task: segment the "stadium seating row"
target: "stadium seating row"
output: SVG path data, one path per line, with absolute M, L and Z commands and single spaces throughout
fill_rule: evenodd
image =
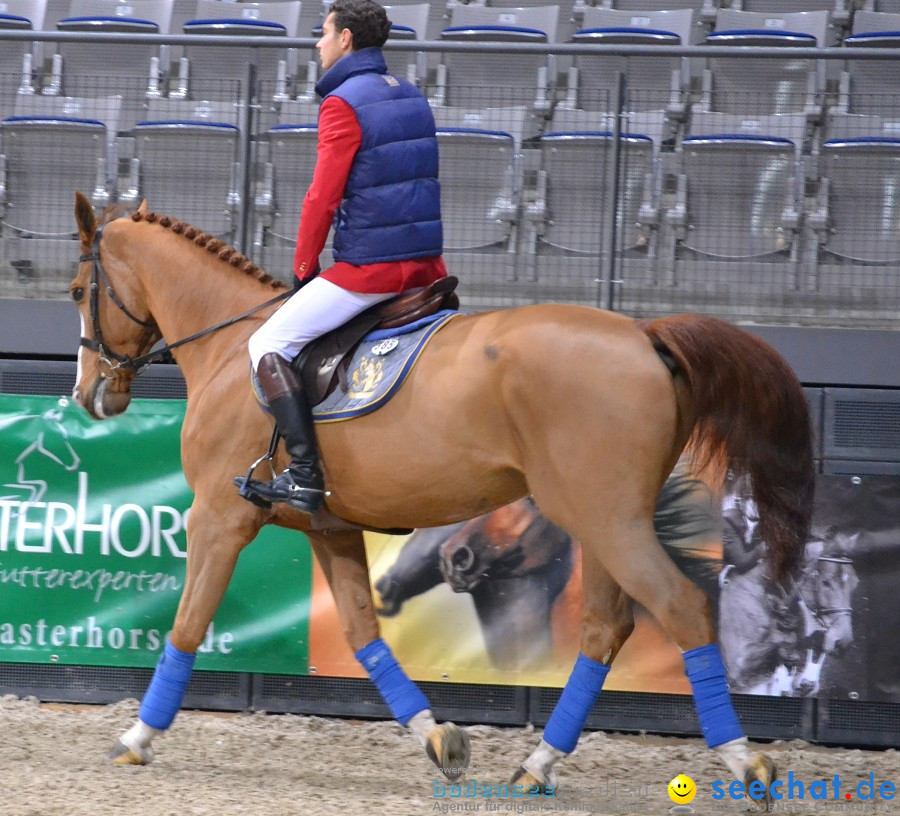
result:
M 629 116 L 616 144 L 616 118 L 603 113 L 558 109 L 542 137 L 526 146 L 528 108 L 519 108 L 464 110 L 446 107 L 435 109 L 441 145 L 441 175 L 447 251 L 583 257 L 600 256 L 615 244 L 617 254 L 655 260 L 687 256 L 726 261 L 755 260 L 782 264 L 796 279 L 801 261 L 827 256 L 851 263 L 881 265 L 900 263 L 896 190 L 900 188 L 900 138 L 858 136 L 856 116 L 835 117 L 833 137 L 823 142 L 818 156 L 803 155 L 806 120 L 803 114 L 749 118 L 715 113 L 695 114 L 691 132 L 673 152 L 662 152 L 667 123 L 662 111 Z M 306 103 L 286 102 L 275 125 L 252 141 L 252 163 L 243 164 L 240 122 L 233 104 L 162 100 L 151 102 L 149 118 L 134 128 L 130 156 L 119 179 L 115 131 L 119 98 L 84 100 L 40 98 L 44 114 L 24 113 L 3 120 L 0 162 L 0 225 L 12 266 L 41 265 L 41 253 L 72 241 L 71 190 L 91 190 L 98 209 L 116 200 L 133 206 L 144 196 L 157 208 L 234 242 L 243 210 L 251 210 L 254 254 L 268 268 L 288 274 L 301 201 L 315 162 L 315 109 Z
M 622 58 L 609 56 L 598 49 L 597 55 L 578 55 L 559 80 L 557 60 L 537 54 L 442 53 L 432 79 L 422 54 L 388 51 L 393 70 L 430 87 L 433 104 L 471 107 L 529 104 L 537 117 L 546 117 L 560 94 L 566 106 L 592 110 L 616 110 L 619 71 L 627 73 L 631 89 L 625 106 L 630 110 L 666 110 L 674 120 L 683 118 L 691 90 L 700 90 L 694 104 L 703 111 L 748 112 L 747 93 L 755 94 L 758 101 L 751 111 L 758 114 L 806 112 L 812 122 L 821 116 L 826 80 L 825 63 L 792 59 L 758 61 L 749 73 L 743 61 L 719 57 L 705 60 L 696 83 L 688 60 L 676 57 Z M 60 43 L 44 71 L 43 51 L 23 43 L 4 48 L 0 63 L 0 110 L 8 109 L 16 95 L 35 93 L 66 96 L 115 95 L 123 96 L 122 126 L 127 129 L 140 119 L 148 98 L 238 100 L 247 80 L 247 63 L 255 64 L 263 102 L 281 102 L 293 97 L 312 98 L 317 69 L 313 59 L 301 71 L 297 51 L 282 48 L 190 47 L 175 61 L 166 46 Z M 636 12 L 588 6 L 581 12 L 581 27 L 570 39 L 578 44 L 633 44 L 678 45 L 690 42 L 699 13 L 689 8 Z M 718 45 L 823 46 L 829 42 L 829 11 L 786 13 L 718 9 L 705 42 Z M 554 42 L 559 22 L 559 6 L 504 9 L 472 4 L 453 8 L 451 23 L 440 35 L 447 41 Z M 230 3 L 219 0 L 196 0 L 196 19 L 182 26 L 193 33 L 295 35 L 299 24 L 301 1 Z M 852 33 L 843 40 L 848 56 L 842 92 L 861 100 L 895 86 L 898 70 L 888 61 L 866 62 L 852 59 L 853 45 L 896 47 L 900 42 L 900 14 L 861 10 L 854 15 Z M 56 23 L 65 30 L 163 30 L 169 27 L 173 0 L 131 0 L 130 6 L 116 0 L 71 0 L 71 16 Z M 389 7 L 397 20 L 396 37 L 418 37 L 428 14 L 428 4 Z M 40 19 L 43 0 L 2 0 L 8 11 L 0 15 L 11 25 L 28 23 L 25 10 Z M 112 13 L 124 8 L 136 18 Z M 876 113 L 866 106 L 854 112 Z

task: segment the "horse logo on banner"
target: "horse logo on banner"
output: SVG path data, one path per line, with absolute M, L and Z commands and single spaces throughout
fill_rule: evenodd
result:
M 0 497 L 4 501 L 35 503 L 43 501 L 47 493 L 48 481 L 54 471 L 77 472 L 80 462 L 80 458 L 70 443 L 68 432 L 62 424 L 62 413 L 57 409 L 51 409 L 42 414 L 32 414 L 17 418 L 13 422 L 34 424 L 33 440 L 14 459 L 15 473 L 14 481 L 6 482 L 2 487 L 13 491 Z

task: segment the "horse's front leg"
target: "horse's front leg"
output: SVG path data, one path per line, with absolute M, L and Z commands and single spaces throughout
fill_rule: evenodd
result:
M 468 736 L 453 723 L 436 724 L 426 696 L 406 674 L 380 636 L 378 622 L 375 614 L 363 537 L 359 531 L 326 535 L 309 533 L 310 542 L 331 589 L 346 638 L 356 657 L 366 671 L 398 722 L 409 729 L 425 749 L 428 756 L 450 781 L 460 778 L 469 766 L 470 748 Z
M 634 622 L 630 600 L 606 571 L 589 553 L 585 551 L 583 563 L 584 602 L 580 650 L 574 667 L 546 726 L 541 742 L 513 776 L 511 784 L 520 785 L 524 791 L 538 791 L 551 796 L 558 785 L 554 765 L 574 750 L 590 711 L 602 688 L 612 662 L 633 630 Z
M 170 637 L 167 641 L 150 684 L 141 703 L 138 721 L 115 743 L 108 757 L 116 764 L 131 765 L 145 765 L 153 759 L 152 739 L 168 729 L 180 708 L 192 671 L 197 651 L 205 636 L 232 576 L 239 555 L 244 546 L 255 537 L 261 526 L 260 513 L 244 508 L 245 502 L 231 505 L 228 512 L 224 514 L 221 506 L 213 510 L 209 503 L 195 497 L 187 525 L 188 548 L 185 583 Z M 230 526 L 223 526 L 223 517 L 231 520 Z

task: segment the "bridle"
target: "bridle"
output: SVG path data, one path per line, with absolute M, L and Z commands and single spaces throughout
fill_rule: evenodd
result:
M 104 225 L 100 225 L 95 231 L 90 252 L 79 256 L 79 262 L 92 261 L 92 268 L 90 282 L 89 309 L 93 338 L 80 337 L 80 345 L 99 354 L 100 378 L 105 379 L 116 376 L 119 370 L 140 374 L 147 366 L 162 359 L 174 349 L 233 324 L 294 294 L 290 289 L 265 302 L 231 318 L 157 349 L 133 357 L 112 350 L 104 340 L 100 319 L 99 291 L 103 287 L 112 303 L 134 323 L 146 329 L 151 337 L 154 333 L 159 333 L 158 325 L 152 316 L 145 320 L 138 317 L 129 309 L 115 291 L 109 278 L 102 266 L 100 258 L 100 246 Z
M 814 616 L 825 629 L 826 627 L 822 617 L 832 615 L 841 615 L 843 614 L 852 615 L 852 607 L 818 607 L 809 609 Z M 817 562 L 828 562 L 846 565 L 852 565 L 853 561 L 849 558 L 844 556 L 821 556 L 817 558 Z
M 79 262 L 92 261 L 92 268 L 90 282 L 89 309 L 93 338 L 80 337 L 80 345 L 98 353 L 101 378 L 106 378 L 113 374 L 120 368 L 136 372 L 143 365 L 150 362 L 150 355 L 144 354 L 135 358 L 121 354 L 109 348 L 104 339 L 100 319 L 99 292 L 103 285 L 110 300 L 133 322 L 148 330 L 158 329 L 154 319 L 143 320 L 133 314 L 116 293 L 100 261 L 100 245 L 103 229 L 102 224 L 94 233 L 91 252 L 80 256 Z

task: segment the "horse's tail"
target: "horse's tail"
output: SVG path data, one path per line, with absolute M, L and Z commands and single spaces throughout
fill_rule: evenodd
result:
M 784 359 L 766 342 L 721 320 L 702 315 L 682 315 L 638 323 L 665 361 L 674 358 L 677 368 L 671 365 L 677 383 L 683 373 L 690 403 L 690 415 L 684 418 L 693 427 L 688 445 L 700 467 L 715 463 L 731 470 L 735 477 L 747 476 L 758 509 L 760 535 L 767 545 L 767 561 L 774 580 L 782 581 L 797 567 L 808 538 L 815 482 L 812 443 L 812 431 L 807 404 L 800 383 Z

